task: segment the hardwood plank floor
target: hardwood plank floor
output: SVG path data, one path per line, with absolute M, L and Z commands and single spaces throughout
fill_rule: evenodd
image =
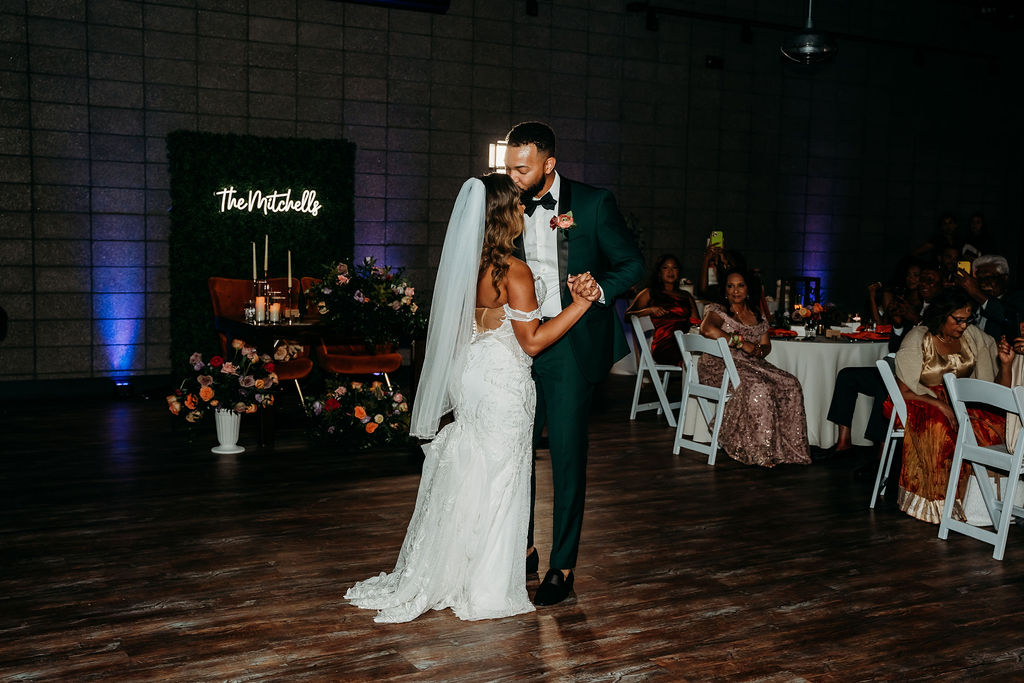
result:
M 938 541 L 935 528 L 891 509 L 867 510 L 868 486 L 851 478 L 857 458 L 768 470 L 743 466 L 722 455 L 713 469 L 696 453 L 671 454 L 672 430 L 648 412 L 633 424 L 627 418 L 632 378 L 613 377 L 600 393 L 592 422 L 588 504 L 574 601 L 523 616 L 487 622 L 461 622 L 448 611 L 430 613 L 407 625 L 380 625 L 341 598 L 349 584 L 393 566 L 415 498 L 420 460 L 415 450 L 351 454 L 312 446 L 296 414 L 283 414 L 275 449 L 256 449 L 254 419 L 245 418 L 241 443 L 250 449 L 236 457 L 211 454 L 212 424 L 191 443 L 172 429 L 162 400 L 87 401 L 52 416 L 53 404 L 0 409 L 5 438 L 0 468 L 0 680 L 355 680 L 812 681 L 1005 679 L 1024 673 L 1018 618 L 1024 587 L 1024 538 L 1013 528 L 1004 561 L 991 560 L 991 547 L 959 535 Z M 550 520 L 550 468 L 543 450 L 538 465 L 539 519 Z M 544 572 L 550 532 L 545 523 L 537 530 Z

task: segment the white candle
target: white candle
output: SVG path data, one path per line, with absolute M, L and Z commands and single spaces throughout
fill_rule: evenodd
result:
M 264 263 L 264 272 L 266 273 L 268 269 L 268 257 L 269 239 L 269 235 L 265 233 L 265 240 Z
M 270 322 L 274 323 L 279 322 L 280 318 L 281 310 L 281 303 L 272 303 L 270 306 Z
M 287 256 L 287 281 L 289 293 L 292 288 L 292 274 L 291 253 L 288 249 Z
M 257 296 L 255 304 L 256 318 L 256 322 L 261 322 L 265 319 L 266 315 L 266 298 L 262 296 Z
M 254 281 L 258 279 L 257 272 L 257 267 L 256 246 L 254 241 L 250 244 L 252 244 L 252 278 Z

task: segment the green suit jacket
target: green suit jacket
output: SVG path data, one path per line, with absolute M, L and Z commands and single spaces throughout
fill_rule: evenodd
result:
M 559 231 L 558 244 L 559 279 L 561 283 L 561 299 L 563 308 L 571 303 L 571 296 L 565 283 L 569 273 L 578 274 L 589 270 L 604 292 L 605 304 L 595 303 L 567 335 L 581 372 L 588 381 L 596 383 L 604 378 L 613 364 L 629 352 L 614 306 L 616 298 L 644 277 L 643 259 L 611 193 L 605 190 L 560 176 L 560 193 L 556 214 L 573 213 L 575 227 Z

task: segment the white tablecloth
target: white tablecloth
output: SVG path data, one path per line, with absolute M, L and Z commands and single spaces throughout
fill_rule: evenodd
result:
M 806 341 L 776 339 L 772 341 L 772 350 L 767 360 L 776 366 L 796 376 L 803 389 L 809 441 L 812 446 L 827 448 L 835 444 L 838 439 L 838 427 L 826 419 L 839 369 L 850 366 L 874 366 L 874 362 L 887 354 L 887 342 L 852 342 L 845 339 L 839 341 L 817 338 Z M 858 445 L 871 444 L 862 438 L 872 403 L 872 398 L 861 395 L 858 399 L 852 428 L 853 442 Z

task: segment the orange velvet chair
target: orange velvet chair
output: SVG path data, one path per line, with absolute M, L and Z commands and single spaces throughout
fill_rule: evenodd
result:
M 329 345 L 322 340 L 316 350 L 318 366 L 326 372 L 338 375 L 383 374 L 388 388 L 392 387 L 388 373 L 393 372 L 401 366 L 403 357 L 399 353 L 386 351 L 372 354 L 368 353 L 365 345 L 341 344 L 333 344 Z

